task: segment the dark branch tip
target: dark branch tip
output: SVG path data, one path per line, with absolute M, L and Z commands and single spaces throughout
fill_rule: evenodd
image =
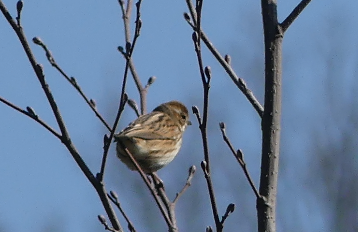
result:
M 139 2 L 135 2 L 137 3 L 135 4 L 137 8 L 137 10 L 140 6 L 140 1 L 137 1 Z
M 197 106 L 192 106 L 192 110 L 193 114 L 198 115 L 199 115 L 199 110 Z
M 222 131 L 225 130 L 226 126 L 224 122 L 220 122 L 219 124 L 220 128 Z
M 116 201 L 118 201 L 118 194 L 114 191 L 113 192 L 111 189 L 110 194 Z
M 98 215 L 98 220 L 104 225 L 106 225 L 107 224 L 106 219 L 104 215 Z
M 105 134 L 103 138 L 104 147 L 106 147 L 109 141 L 109 138 L 107 134 Z
M 196 171 L 196 167 L 197 166 L 193 165 L 189 168 L 189 176 L 193 175 Z
M 124 54 L 124 48 L 122 46 L 118 46 L 117 48 L 119 52 L 122 52 L 120 53 Z
M 206 227 L 206 232 L 213 232 L 212 228 L 213 227 L 210 226 Z
M 23 2 L 24 1 L 20 0 L 17 2 L 16 8 L 17 6 L 17 11 L 18 15 L 20 15 L 23 7 Z
M 42 40 L 38 37 L 35 37 L 32 39 L 35 44 L 39 45 L 43 45 L 43 44 Z
M 183 17 L 184 15 L 184 19 L 188 22 L 192 22 L 191 21 L 190 15 L 186 12 L 184 12 Z
M 235 208 L 235 204 L 234 203 L 230 203 L 227 207 L 226 212 L 225 214 L 229 215 L 229 214 L 234 212 Z
M 152 76 L 148 79 L 146 87 L 148 87 L 154 83 L 156 79 L 156 77 L 154 76 Z

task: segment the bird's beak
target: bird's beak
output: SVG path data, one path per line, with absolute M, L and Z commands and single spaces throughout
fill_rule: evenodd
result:
M 187 125 L 192 125 L 192 122 L 191 121 L 187 121 Z

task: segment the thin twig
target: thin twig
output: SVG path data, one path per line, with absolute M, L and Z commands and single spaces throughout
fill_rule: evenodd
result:
M 196 169 L 195 165 L 194 165 L 189 168 L 189 172 L 188 177 L 185 184 L 181 190 L 181 191 L 177 193 L 175 198 L 172 203 L 175 204 L 176 204 L 179 199 L 187 189 L 191 186 L 191 182 L 196 170 Z
M 246 163 L 243 158 L 244 156 L 241 150 L 235 151 L 235 150 L 229 139 L 226 134 L 225 125 L 222 121 L 220 124 L 220 129 L 222 133 L 223 139 L 228 146 L 231 151 L 243 170 L 246 177 L 254 193 L 257 198 L 261 198 L 261 197 L 247 169 Z
M 302 0 L 294 9 L 288 16 L 280 25 L 281 25 L 282 30 L 283 34 L 289 27 L 293 22 L 300 14 L 304 9 L 311 1 L 312 0 Z
M 209 93 L 211 76 L 211 72 L 210 67 L 204 67 L 202 59 L 201 48 L 201 35 L 202 37 L 201 28 L 201 15 L 203 0 L 196 0 L 196 9 L 195 7 L 196 16 L 194 12 L 193 14 L 195 15 L 196 26 L 192 37 L 198 62 L 201 77 L 203 86 L 203 97 L 204 101 L 203 112 L 203 117 L 201 118 L 199 114 L 199 110 L 193 106 L 193 112 L 196 116 L 198 120 L 201 133 L 204 153 L 204 161 L 202 161 L 201 165 L 207 184 L 213 215 L 217 231 L 219 232 L 222 231 L 222 226 L 219 217 L 216 203 L 214 190 L 211 178 L 210 165 L 209 151 L 208 147 L 207 130 L 208 111 L 209 99 Z
M 130 231 L 131 232 L 136 232 L 136 231 L 133 224 L 122 208 L 120 202 L 119 202 L 117 193 L 113 191 L 110 191 L 110 194 L 107 194 L 107 195 L 111 201 L 115 204 L 127 222 L 128 226 L 128 228 Z
M 33 42 L 43 48 L 46 54 L 46 56 L 49 62 L 55 69 L 59 71 L 64 78 L 75 88 L 86 102 L 88 105 L 103 124 L 110 132 L 112 130 L 108 124 L 97 110 L 95 106 L 95 104 L 93 104 L 93 100 L 88 98 L 84 93 L 74 77 L 69 77 L 56 62 L 51 52 L 50 51 L 40 38 L 36 37 L 34 39 L 33 37 Z
M 200 37 L 206 46 L 225 70 L 229 76 L 235 84 L 245 96 L 260 116 L 261 118 L 263 115 L 263 107 L 256 98 L 253 93 L 247 86 L 243 79 L 238 77 L 238 76 L 232 68 L 231 66 L 219 52 L 214 46 L 202 29 L 200 29 Z M 194 31 L 198 31 L 197 26 L 197 15 L 192 4 L 191 0 L 186 0 L 191 17 L 190 16 L 185 13 L 184 15 L 187 22 L 192 27 Z M 190 22 L 190 17 L 192 20 Z
M 107 230 L 113 232 L 118 232 L 117 230 L 113 228 L 108 225 L 107 221 L 103 215 L 98 215 L 98 219 L 104 227 L 106 231 Z
M 38 115 L 34 114 L 24 110 L 10 102 L 5 99 L 1 97 L 0 96 L 0 101 L 12 108 L 21 113 L 29 117 L 37 122 L 50 132 L 59 139 L 61 140 L 61 135 L 57 132 L 51 127 L 46 123 L 39 118 Z
M 130 56 L 129 61 L 129 67 L 134 81 L 140 96 L 140 100 L 141 114 L 145 114 L 146 112 L 146 97 L 147 89 L 143 87 L 143 85 L 141 82 L 132 59 Z M 121 8 L 123 23 L 124 24 L 125 38 L 126 43 L 130 43 L 130 20 L 132 8 L 132 0 L 128 0 L 127 4 L 127 8 L 125 9 L 124 1 L 122 0 L 118 0 L 119 4 Z M 139 10 L 140 10 L 141 0 L 137 1 L 137 9 L 136 28 L 139 28 L 138 25 L 141 24 Z M 128 56 L 124 58 L 128 59 Z M 136 32 L 138 30 L 137 29 L 134 31 Z
M 16 7 L 17 5 L 17 15 L 16 19 L 18 27 L 21 27 L 21 14 L 23 6 L 23 1 L 20 0 L 18 1 Z
M 223 215 L 221 220 L 221 224 L 224 225 L 225 220 L 227 219 L 230 214 L 234 212 L 235 208 L 235 204 L 231 203 L 227 206 L 227 208 L 225 214 Z
M 130 107 L 132 108 L 138 118 L 140 116 L 140 112 L 139 112 L 137 103 L 132 99 L 128 99 L 128 102 L 127 102 Z

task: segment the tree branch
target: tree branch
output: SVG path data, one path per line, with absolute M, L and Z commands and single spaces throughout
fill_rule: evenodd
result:
M 140 96 L 140 100 L 141 114 L 146 114 L 146 100 L 147 88 L 144 88 L 142 83 L 141 82 L 138 74 L 135 67 L 135 66 L 131 56 L 128 61 L 129 63 L 129 67 L 134 81 Z M 124 1 L 122 0 L 118 0 L 119 4 L 121 8 L 123 23 L 124 24 L 125 38 L 126 43 L 130 42 L 130 36 L 131 38 L 130 31 L 130 19 L 132 8 L 132 0 L 128 0 L 127 4 L 127 8 L 125 8 Z M 141 0 L 137 2 L 137 17 L 135 21 L 136 26 L 140 24 L 141 25 L 140 17 L 140 13 L 139 9 L 140 9 Z
M 37 114 L 35 114 L 31 107 L 27 107 L 27 111 L 24 110 L 10 102 L 0 96 L 0 101 L 12 108 L 21 113 L 29 117 L 37 122 L 45 128 L 55 136 L 59 139 L 61 140 L 61 135 L 57 132 L 51 127 L 46 123 L 39 118 Z
M 277 190 L 278 170 L 279 166 L 281 121 L 281 104 L 282 92 L 281 88 L 282 80 L 282 40 L 283 36 L 282 31 L 277 19 L 277 0 L 261 0 L 263 26 L 264 30 L 265 58 L 265 95 L 264 114 L 262 120 L 262 147 L 261 168 L 260 185 L 259 192 L 262 197 L 257 199 L 258 232 L 276 232 L 276 212 Z
M 107 194 L 107 195 L 111 201 L 115 204 L 127 222 L 129 231 L 132 232 L 136 232 L 136 231 L 133 224 L 122 208 L 120 202 L 119 202 L 117 193 L 113 191 L 110 191 L 110 194 Z
M 261 198 L 261 197 L 256 187 L 255 186 L 253 181 L 247 169 L 247 167 L 243 157 L 244 157 L 242 151 L 238 149 L 236 153 L 235 150 L 229 139 L 226 134 L 225 127 L 225 125 L 222 121 L 220 124 L 220 128 L 222 133 L 223 139 L 226 143 L 243 170 L 246 177 L 253 191 L 256 196 L 256 198 Z
M 57 63 L 54 58 L 50 51 L 40 38 L 34 36 L 33 41 L 34 43 L 40 46 L 44 49 L 47 58 L 49 62 L 55 69 L 59 71 L 64 78 L 76 89 L 92 110 L 95 114 L 100 120 L 106 128 L 110 131 L 111 129 L 108 124 L 97 110 L 96 107 L 94 100 L 88 98 L 83 92 L 81 88 L 74 77 L 69 77 L 62 69 Z
M 224 69 L 235 84 L 245 96 L 257 112 L 261 118 L 263 114 L 263 107 L 256 98 L 253 93 L 247 86 L 244 80 L 238 76 L 232 68 L 229 62 L 226 61 L 224 57 L 222 57 L 218 50 L 214 46 L 202 29 L 200 27 L 200 37 L 201 39 L 209 50 L 214 56 Z M 191 0 L 186 0 L 191 16 L 186 13 L 184 14 L 184 18 L 193 29 L 194 31 L 198 31 L 197 26 L 197 15 L 192 4 Z M 190 17 L 192 20 L 191 22 Z
M 208 110 L 209 100 L 209 94 L 211 75 L 211 70 L 208 66 L 204 68 L 201 51 L 201 35 L 202 37 L 201 28 L 201 15 L 203 0 L 196 0 L 195 17 L 196 26 L 192 37 L 198 62 L 200 74 L 202 80 L 203 88 L 203 98 L 204 102 L 203 111 L 203 117 L 201 118 L 199 114 L 199 109 L 195 106 L 192 107 L 193 112 L 197 117 L 202 138 L 203 147 L 204 155 L 204 161 L 202 161 L 201 165 L 207 184 L 213 215 L 216 227 L 218 232 L 222 231 L 222 225 L 220 222 L 216 203 L 214 190 L 211 178 L 210 163 L 207 133 Z M 194 9 L 191 10 L 194 12 Z
M 189 168 L 189 173 L 188 177 L 184 186 L 181 190 L 181 191 L 177 193 L 175 198 L 172 203 L 175 204 L 176 204 L 179 199 L 187 189 L 191 186 L 191 182 L 194 175 L 196 171 L 196 169 L 195 165 L 194 165 Z
M 286 31 L 293 22 L 300 14 L 304 9 L 311 1 L 312 0 L 302 0 L 294 9 L 284 21 L 280 24 L 282 29 L 282 33 L 285 33 Z

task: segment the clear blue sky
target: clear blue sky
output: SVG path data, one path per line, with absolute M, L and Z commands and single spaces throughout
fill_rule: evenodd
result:
M 352 0 L 344 2 L 312 0 L 310 4 L 289 29 L 284 39 L 283 82 L 284 95 L 282 152 L 283 158 L 279 192 L 278 231 L 285 231 L 296 223 L 300 225 L 301 231 L 328 231 L 326 222 L 329 216 L 323 214 L 324 210 L 316 201 L 318 197 L 306 192 L 307 184 L 300 175 L 308 168 L 306 156 L 310 137 L 302 126 L 306 122 L 318 122 L 321 116 L 315 112 L 326 112 L 322 104 L 326 99 L 323 89 L 327 65 L 323 56 L 334 64 L 343 58 L 357 61 L 347 46 L 332 54 L 332 41 L 339 41 L 356 51 L 358 38 L 355 29 L 357 2 Z M 99 231 L 104 230 L 95 216 L 105 213 L 97 195 L 62 144 L 38 124 L 0 103 L 0 231 L 24 232 L 47 231 Z M 120 8 L 117 1 L 38 1 L 24 1 L 22 24 L 29 40 L 36 36 L 40 37 L 50 49 L 58 63 L 68 75 L 76 77 L 77 81 L 88 96 L 96 100 L 99 110 L 111 125 L 115 115 L 123 73 L 124 60 L 116 49 L 124 40 Z M 142 2 L 142 16 L 143 26 L 134 56 L 135 65 L 144 84 L 149 76 L 156 76 L 157 80 L 151 87 L 148 94 L 148 111 L 163 102 L 173 99 L 181 100 L 189 107 L 195 105 L 202 106 L 202 89 L 191 37 L 191 30 L 181 15 L 187 11 L 185 1 L 163 1 L 153 0 Z M 228 229 L 233 228 L 237 220 L 244 221 L 242 231 L 252 231 L 256 219 L 254 197 L 240 169 L 220 138 L 218 122 L 225 121 L 228 126 L 228 133 L 235 146 L 244 150 L 249 168 L 258 184 L 260 161 L 260 123 L 255 112 L 210 54 L 205 51 L 205 64 L 212 67 L 211 111 L 213 115 L 209 130 L 213 158 L 215 162 L 213 173 L 220 213 L 224 213 L 227 204 L 233 202 L 237 204 L 237 210 L 228 220 Z M 232 54 L 234 68 L 245 80 L 263 103 L 263 42 L 260 1 L 231 1 L 222 2 L 204 1 L 203 28 L 222 54 Z M 86 162 L 95 174 L 99 169 L 102 151 L 102 140 L 105 129 L 88 108 L 75 90 L 48 63 L 42 49 L 31 42 L 31 47 L 39 63 L 43 64 L 46 78 L 56 98 L 73 140 Z M 57 129 L 55 121 L 43 92 L 15 35 L 2 15 L 0 21 L 0 95 L 22 108 L 30 105 L 41 118 Z M 167 231 L 164 223 L 148 192 L 137 174 L 129 171 L 114 156 L 115 150 L 111 149 L 106 175 L 107 188 L 117 191 L 124 208 L 141 231 L 151 228 L 162 228 L 155 231 Z M 193 185 L 179 202 L 177 211 L 180 228 L 184 231 L 204 230 L 207 225 L 213 225 L 202 173 L 199 167 Z M 167 190 L 173 197 L 184 183 L 188 167 L 194 163 L 198 168 L 202 158 L 200 134 L 193 116 L 194 126 L 188 129 L 182 151 L 170 165 L 159 172 L 168 186 Z M 279 19 L 283 20 L 299 1 L 293 0 L 279 1 Z M 118 128 L 123 127 L 136 117 L 131 110 L 127 109 Z M 130 97 L 138 100 L 138 95 L 131 79 L 128 83 L 128 92 Z M 16 12 L 16 1 L 3 1 L 14 17 Z M 339 84 L 344 88 L 350 86 L 353 81 L 347 73 Z M 355 62 L 347 62 L 345 71 L 355 69 Z M 144 220 L 151 220 L 149 214 L 158 215 L 153 224 Z M 288 193 L 294 199 L 288 207 Z M 191 204 L 191 210 L 194 214 L 186 213 Z M 200 201 L 197 206 L 191 202 Z M 235 179 L 228 183 L 227 178 Z M 200 195 L 196 191 L 205 192 Z

